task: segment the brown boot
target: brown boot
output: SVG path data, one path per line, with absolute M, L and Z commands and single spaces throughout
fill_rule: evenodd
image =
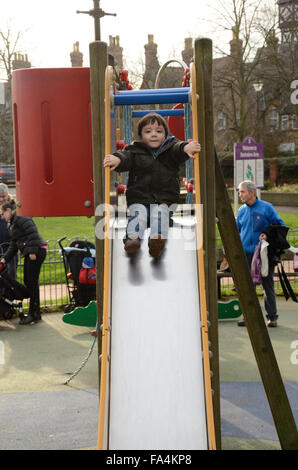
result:
M 150 236 L 149 247 L 149 252 L 151 256 L 155 258 L 159 258 L 164 248 L 165 244 L 165 239 L 163 239 L 161 235 L 157 234 Z
M 137 252 L 140 248 L 140 242 L 139 238 L 133 239 L 129 239 L 131 238 L 127 237 L 124 247 L 126 252 L 129 254 L 133 254 Z

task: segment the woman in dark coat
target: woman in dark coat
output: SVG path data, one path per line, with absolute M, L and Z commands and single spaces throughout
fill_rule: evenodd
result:
M 20 321 L 21 324 L 28 324 L 41 320 L 39 290 L 39 277 L 41 266 L 46 256 L 46 243 L 41 237 L 33 220 L 29 217 L 17 216 L 15 203 L 12 201 L 2 205 L 2 216 L 7 223 L 10 236 L 10 244 L 0 261 L 0 265 L 1 269 L 7 263 L 16 255 L 19 250 L 24 258 L 24 282 L 30 294 L 29 314 Z
M 2 256 L 8 248 L 10 241 L 10 237 L 9 232 L 7 227 L 7 223 L 4 219 L 0 218 L 0 252 Z M 2 205 L 9 202 L 13 199 L 8 191 L 8 187 L 5 183 L 0 183 L 0 210 Z M 17 255 L 7 264 L 8 271 L 9 277 L 15 280 L 16 278 L 18 259 Z

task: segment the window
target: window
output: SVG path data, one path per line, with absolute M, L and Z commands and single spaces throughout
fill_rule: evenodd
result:
M 282 42 L 287 43 L 291 43 L 292 39 L 292 32 L 287 30 L 282 32 Z
M 288 22 L 292 20 L 292 14 L 293 16 L 292 7 L 289 3 L 289 5 L 285 5 L 280 7 L 279 11 L 280 15 L 280 22 Z
M 226 121 L 226 117 L 223 111 L 219 111 L 217 117 L 217 126 L 218 130 L 222 130 L 226 129 L 227 122 Z
M 277 129 L 279 128 L 279 114 L 277 110 L 275 109 L 271 109 L 269 113 L 269 123 L 270 127 Z
M 1 83 L 0 81 L 0 105 L 4 105 L 5 103 L 5 83 Z
M 296 114 L 293 114 L 292 117 L 292 128 L 293 130 L 297 130 L 298 128 L 298 122 Z
M 289 126 L 289 116 L 287 115 L 282 115 L 281 118 L 281 130 L 288 130 Z

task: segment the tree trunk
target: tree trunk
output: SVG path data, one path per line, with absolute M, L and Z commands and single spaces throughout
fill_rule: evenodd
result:
M 269 173 L 270 187 L 273 187 L 277 185 L 277 182 L 279 170 L 279 163 L 278 159 L 274 159 L 270 161 L 269 166 Z

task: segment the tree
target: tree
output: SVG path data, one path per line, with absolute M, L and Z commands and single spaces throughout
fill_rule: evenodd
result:
M 284 22 L 279 10 L 280 4 L 273 0 L 229 0 L 225 2 L 218 0 L 216 5 L 220 5 L 220 19 L 216 26 L 222 31 L 233 30 L 229 53 L 222 48 L 215 48 L 221 57 L 214 60 L 214 102 L 216 121 L 216 142 L 221 160 L 225 160 L 225 164 L 231 163 L 233 145 L 234 141 L 241 141 L 250 134 L 257 140 L 264 142 L 265 157 L 269 159 L 270 185 L 276 184 L 278 172 L 270 171 L 278 166 L 279 145 L 283 142 L 298 142 L 297 130 L 298 114 L 298 102 L 292 99 L 293 90 L 298 76 L 298 21 L 294 8 L 295 1 L 283 2 L 282 7 L 287 3 L 287 12 L 292 6 L 293 12 L 290 22 L 288 16 Z
M 262 18 L 269 20 L 263 14 L 264 0 L 259 0 L 252 2 L 248 0 L 231 0 L 224 3 L 219 0 L 221 15 L 221 26 L 223 30 L 232 30 L 233 36 L 230 42 L 230 49 L 228 53 L 221 48 L 216 48 L 222 57 L 214 61 L 214 103 L 217 110 L 221 109 L 227 120 L 228 124 L 224 139 L 228 138 L 229 142 L 242 141 L 248 135 L 256 135 L 262 121 L 261 117 L 269 103 L 265 103 L 256 86 L 260 80 L 258 73 L 259 67 L 264 59 L 264 56 L 273 25 L 269 26 L 262 23 Z M 260 32 L 260 23 L 264 25 Z M 258 111 L 258 119 L 256 119 L 256 111 Z
M 22 34 L 19 30 L 16 34 L 12 30 L 11 25 L 8 24 L 5 30 L 0 28 L 0 69 L 4 72 L 6 80 L 10 81 L 11 77 L 12 69 L 12 64 L 15 53 L 19 52 L 17 49 Z
M 290 102 L 289 98 L 291 83 L 297 75 L 297 48 L 294 43 L 278 45 L 278 38 L 275 31 L 278 25 L 277 11 L 275 2 L 260 0 L 252 2 L 248 0 L 231 0 L 224 4 L 219 0 L 221 7 L 221 17 L 223 31 L 229 29 L 233 31 L 233 37 L 230 43 L 230 49 L 228 53 L 221 48 L 216 48 L 222 57 L 215 59 L 214 70 L 215 108 L 223 107 L 229 123 L 228 132 L 233 139 L 242 140 L 245 136 L 251 134 L 261 138 L 264 131 L 266 114 L 272 105 L 278 101 Z
M 1 74 L 5 80 L 5 99 L 6 103 L 4 105 L 0 105 L 0 162 L 13 162 L 13 132 L 11 106 L 11 77 L 13 66 L 13 60 L 14 56 L 18 51 L 17 49 L 22 33 L 18 31 L 15 35 L 13 32 L 10 25 L 7 25 L 6 29 L 0 29 L 0 70 Z

